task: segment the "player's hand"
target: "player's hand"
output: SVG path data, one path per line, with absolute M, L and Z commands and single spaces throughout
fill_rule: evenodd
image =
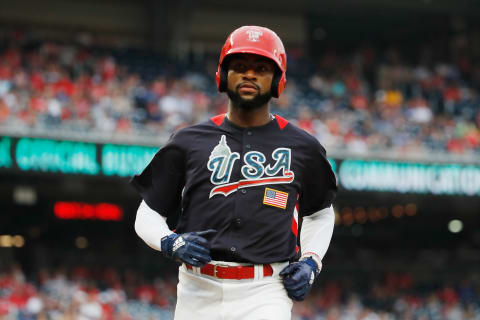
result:
M 184 262 L 195 267 L 200 267 L 211 261 L 210 252 L 210 243 L 204 236 L 215 233 L 218 231 L 211 229 L 203 231 L 178 234 L 174 233 L 161 239 L 161 250 L 167 257 Z
M 289 297 L 296 301 L 303 301 L 310 290 L 315 279 L 317 275 L 317 269 L 316 264 L 310 257 L 308 259 L 290 264 L 281 271 L 279 275 L 283 277 L 283 283 Z

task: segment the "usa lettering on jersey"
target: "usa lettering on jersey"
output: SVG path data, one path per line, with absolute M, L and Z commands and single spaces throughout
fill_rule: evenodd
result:
M 243 158 L 243 164 L 241 168 L 241 174 L 244 179 L 234 182 L 230 182 L 231 175 L 234 164 L 240 157 L 239 152 L 232 152 L 226 141 L 226 136 L 222 135 L 218 144 L 211 152 L 207 166 L 208 170 L 212 172 L 210 179 L 211 183 L 215 185 L 210 192 L 210 198 L 216 195 L 224 195 L 225 197 L 235 192 L 239 189 L 263 185 L 291 183 L 294 179 L 294 173 L 290 171 L 291 159 L 291 148 L 277 148 L 271 153 L 271 158 L 274 162 L 265 166 L 267 159 L 265 155 L 258 151 L 250 151 L 245 154 Z

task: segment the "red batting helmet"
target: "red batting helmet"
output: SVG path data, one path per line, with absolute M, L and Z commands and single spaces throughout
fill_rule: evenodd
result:
M 247 53 L 261 55 L 274 61 L 278 68 L 278 72 L 276 72 L 272 83 L 272 96 L 278 98 L 284 89 L 286 84 L 286 53 L 282 42 L 275 32 L 267 28 L 258 26 L 243 26 L 233 31 L 227 39 L 221 51 L 216 77 L 217 87 L 220 93 L 226 91 L 227 87 L 227 76 L 228 72 L 227 67 L 224 63 L 226 57 L 233 54 L 242 53 Z

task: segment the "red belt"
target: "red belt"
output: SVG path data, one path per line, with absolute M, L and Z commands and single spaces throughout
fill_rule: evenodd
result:
M 253 279 L 255 276 L 255 266 L 231 266 L 219 265 L 207 264 L 200 268 L 200 273 L 203 274 L 221 279 L 235 279 L 239 280 L 244 279 Z M 263 276 L 273 276 L 273 270 L 270 264 L 263 264 Z M 194 268 L 190 265 L 186 264 L 187 269 L 191 270 Z

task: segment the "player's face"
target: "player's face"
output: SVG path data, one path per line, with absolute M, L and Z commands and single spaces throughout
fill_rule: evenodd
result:
M 275 66 L 274 62 L 261 56 L 250 54 L 237 54 L 230 57 L 228 68 L 228 84 L 227 93 L 235 106 L 247 109 L 253 109 L 258 108 L 266 104 L 271 99 L 271 86 L 275 71 Z

